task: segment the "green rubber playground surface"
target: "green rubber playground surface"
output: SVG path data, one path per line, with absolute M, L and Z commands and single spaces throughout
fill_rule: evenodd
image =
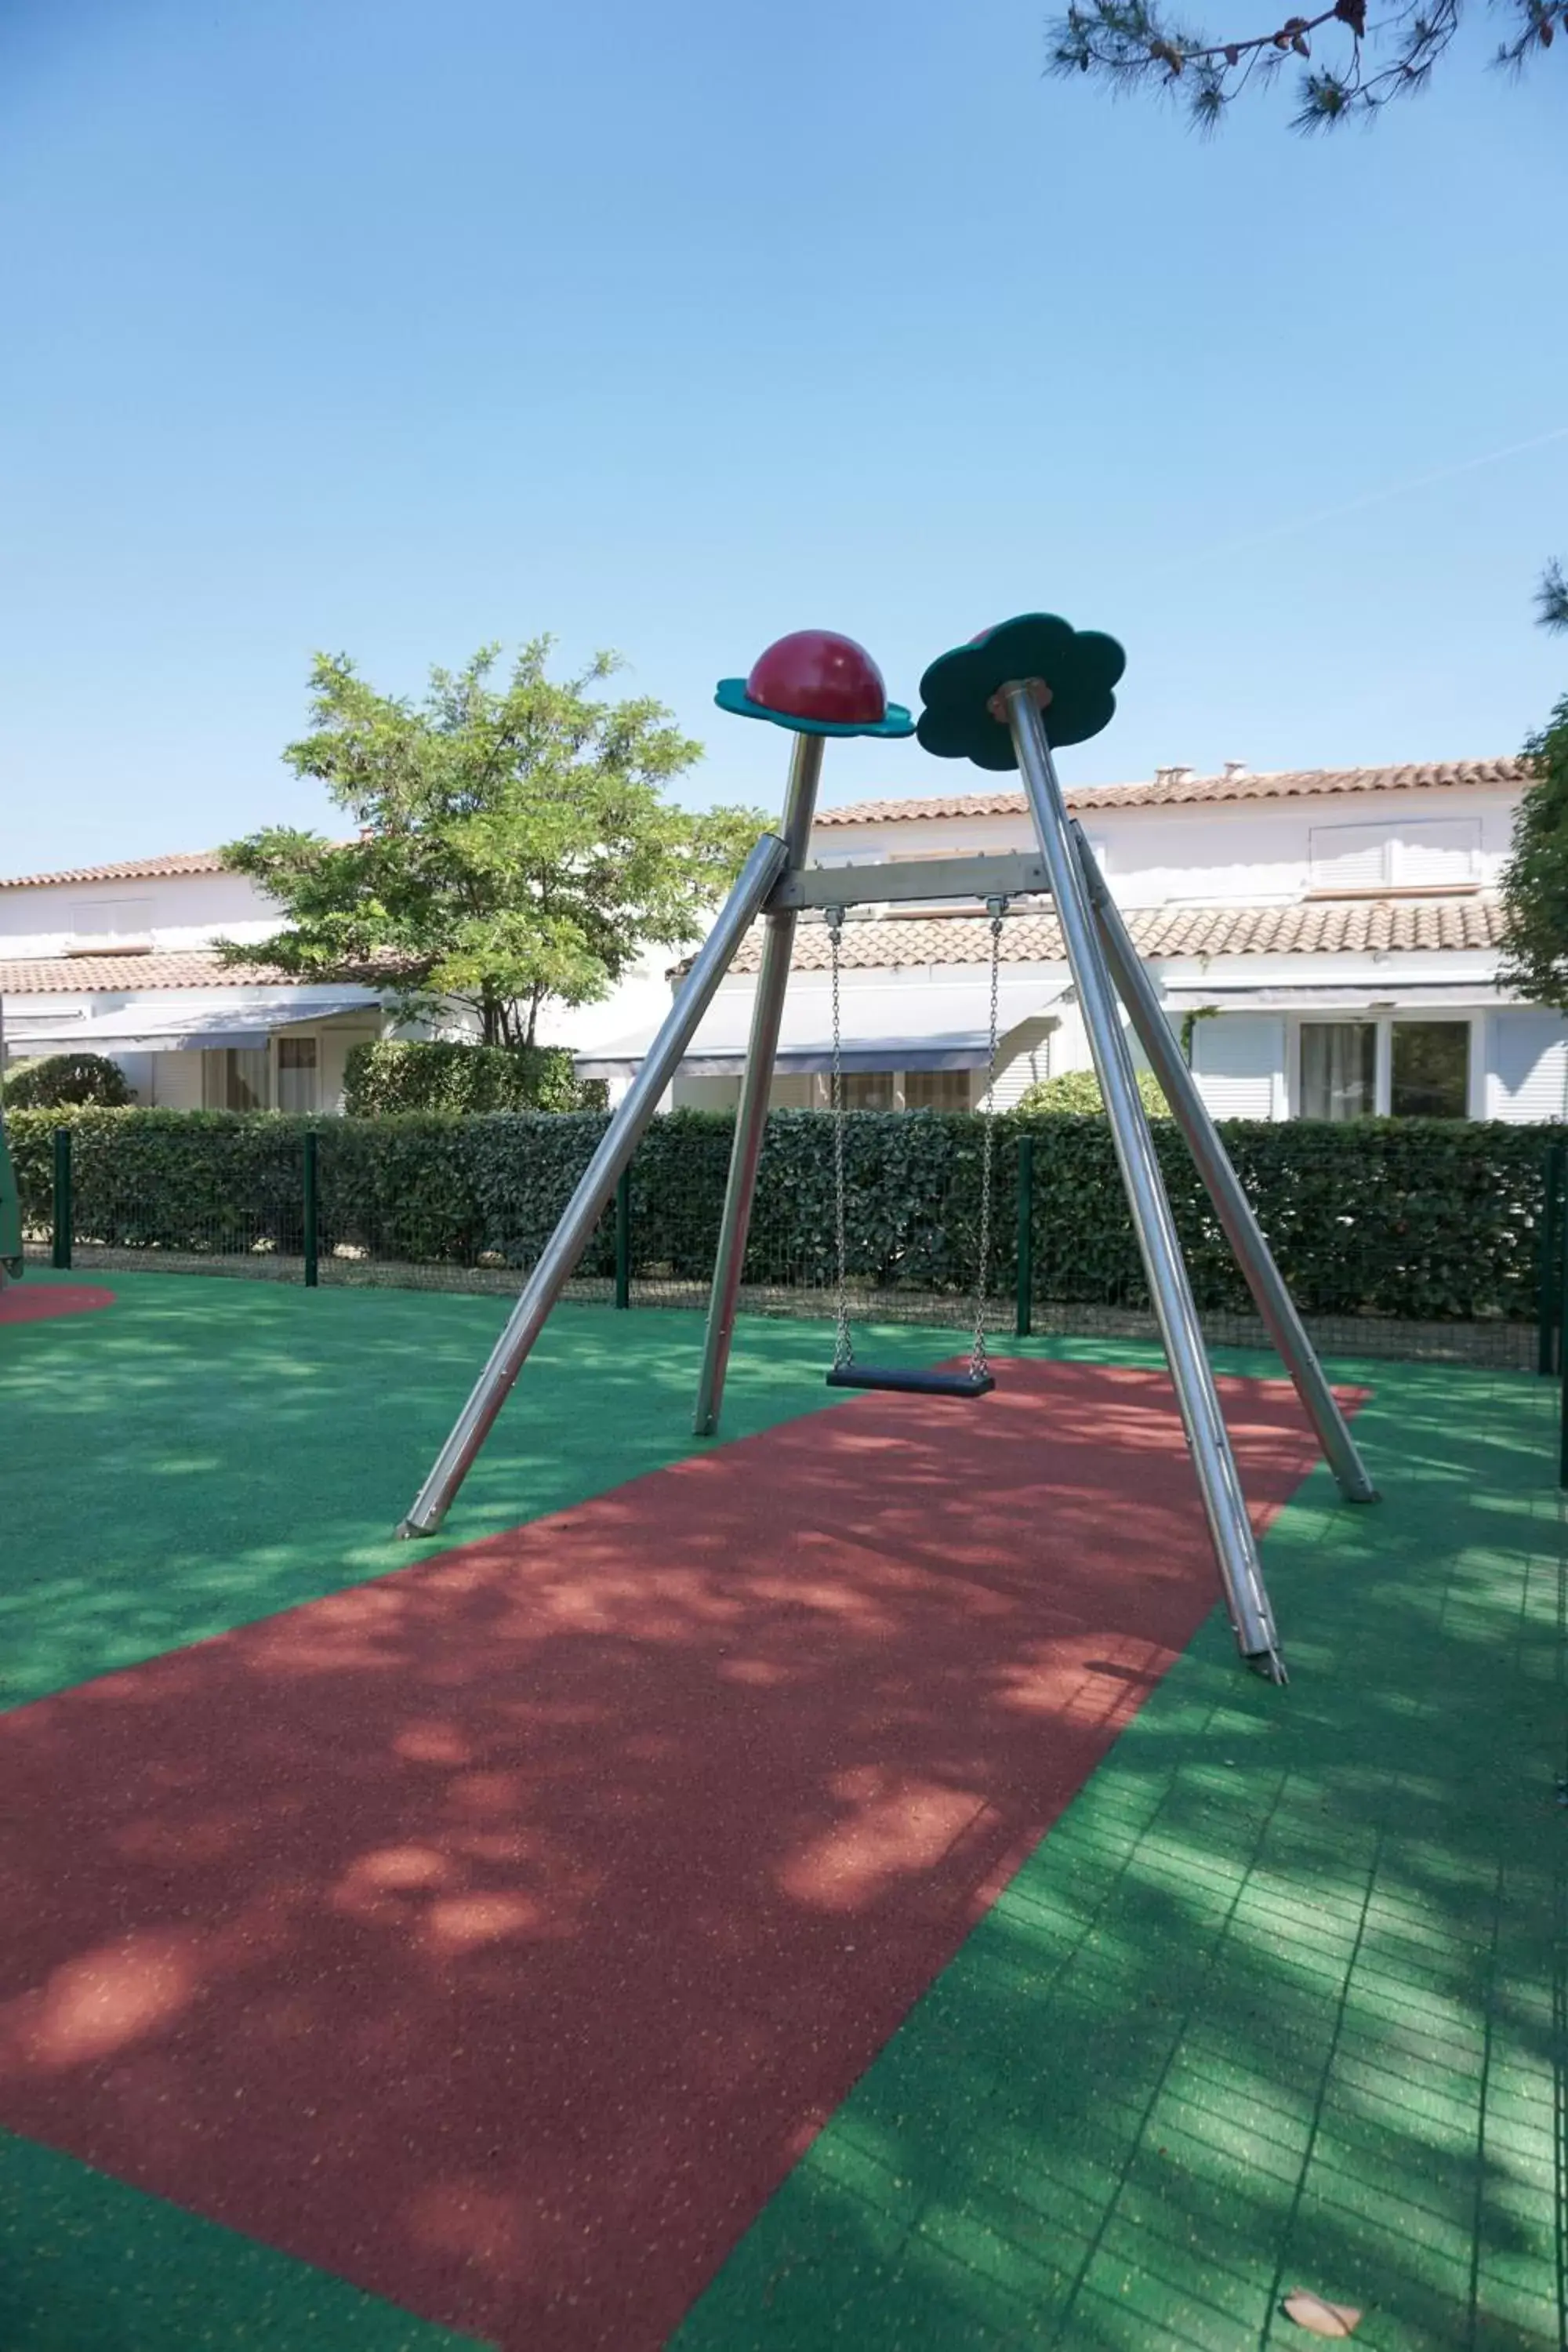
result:
M 675 2335 L 679 2352 L 785 2347 L 1260 2347 L 1309 2341 L 1279 2310 L 1298 2285 L 1363 2311 L 1355 2341 L 1378 2347 L 1561 2347 L 1568 2338 L 1563 2240 L 1564 1538 L 1550 1383 L 1442 1368 L 1335 1364 L 1373 1391 L 1356 1429 L 1387 1499 L 1357 1512 L 1315 1471 L 1270 1529 L 1263 1555 L 1294 1678 L 1280 1695 L 1239 1673 L 1223 1624 L 1210 1621 L 766 2206 Z M 0 1350 L 5 1562 L 0 1570 L 0 1696 L 12 1707 L 407 1564 L 394 1526 L 502 1315 L 495 1300 L 125 1275 L 112 1309 L 9 1331 Z M 228 2345 L 424 2351 L 465 2341 L 276 2252 L 25 2141 L 0 2137 L 0 2344 L 8 2352 L 167 2352 Z M 440 1539 L 454 1545 L 585 1499 L 685 1456 L 701 1328 L 687 1315 L 574 1308 L 555 1318 L 528 1371 L 532 1407 L 507 1414 Z M 742 1324 L 726 1404 L 728 1437 L 828 1409 L 821 1327 Z M 877 1352 L 920 1363 L 952 1352 L 939 1333 L 879 1336 Z M 1026 1352 L 1141 1363 L 1147 1349 L 1044 1342 Z M 1225 1355 L 1222 1370 L 1272 1373 L 1268 1360 Z

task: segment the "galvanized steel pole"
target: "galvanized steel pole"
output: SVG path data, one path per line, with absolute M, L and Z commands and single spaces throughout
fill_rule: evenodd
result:
M 774 834 L 764 834 L 754 847 L 712 931 L 694 960 L 689 974 L 537 1263 L 438 1457 L 398 1532 L 405 1538 L 427 1534 L 438 1528 L 633 1153 L 739 945 L 790 857 L 785 842 Z
M 797 917 L 788 909 L 767 915 L 717 1252 L 693 1428 L 699 1436 L 712 1435 L 718 1427 L 761 1152 L 763 1140 Z M 805 862 L 825 747 L 822 737 L 800 733 L 795 738 L 782 829 L 790 852 L 790 870 L 798 870 Z
M 1033 683 L 1025 679 L 1004 685 L 994 707 L 1007 720 L 1049 878 L 1067 958 L 1104 1098 L 1134 1226 L 1197 1478 L 1237 1643 L 1243 1656 L 1280 1681 L 1285 1673 L 1242 1488 L 1204 1345 L 1178 1239 L 1134 1074 Z
M 1139 956 L 1080 827 L 1071 827 L 1110 973 L 1185 1141 L 1277 1351 L 1283 1360 L 1319 1439 L 1321 1451 L 1348 1501 L 1373 1503 L 1378 1494 L 1330 1387 L 1289 1294 Z

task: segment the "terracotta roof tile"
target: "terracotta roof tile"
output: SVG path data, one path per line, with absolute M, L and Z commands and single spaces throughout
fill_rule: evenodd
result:
M 0 996 L 14 997 L 35 994 L 98 992 L 139 993 L 147 991 L 265 986 L 274 988 L 306 984 L 293 975 L 262 966 L 241 971 L 224 967 L 215 954 L 194 950 L 181 952 L 0 960 Z
M 0 889 L 6 889 L 149 878 L 195 874 L 217 873 L 225 870 L 220 854 L 216 849 L 187 853 L 172 853 L 152 857 L 20 877 L 0 877 Z
M 1515 788 L 1528 781 L 1528 771 L 1520 758 L 1507 757 L 1325 771 L 1300 771 L 1201 776 L 1184 771 L 1166 771 L 1151 782 L 1069 789 L 1066 796 L 1072 810 L 1089 811 L 1452 788 Z M 828 826 L 903 820 L 1024 814 L 1026 803 L 1019 790 L 991 790 L 966 793 L 942 793 L 900 799 L 879 799 L 818 811 L 816 824 Z
M 1500 943 L 1501 913 L 1498 900 L 1479 896 L 1426 900 L 1373 899 L 1258 907 L 1170 907 L 1128 912 L 1127 923 L 1142 956 L 1153 959 L 1270 954 L 1488 950 Z M 986 919 L 916 915 L 847 921 L 843 930 L 843 963 L 846 969 L 890 969 L 985 962 L 991 949 Z M 1008 915 L 1003 930 L 1002 961 L 1010 963 L 1062 961 L 1060 933 L 1053 912 L 1027 911 Z M 804 921 L 797 929 L 793 960 L 797 969 L 824 970 L 830 962 L 828 934 L 823 923 Z M 732 968 L 742 972 L 758 969 L 761 931 L 747 940 Z

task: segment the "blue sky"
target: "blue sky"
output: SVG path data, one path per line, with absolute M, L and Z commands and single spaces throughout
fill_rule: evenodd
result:
M 931 656 L 1011 611 L 1044 606 L 1121 636 L 1130 656 L 1117 723 L 1064 761 L 1069 778 L 1116 781 L 1165 763 L 1342 764 L 1510 751 L 1568 683 L 1568 644 L 1532 628 L 1530 590 L 1546 556 L 1568 553 L 1568 62 L 1554 50 L 1520 88 L 1484 69 L 1495 29 L 1479 16 L 1431 94 L 1363 133 L 1303 143 L 1268 102 L 1201 143 L 1167 110 L 1041 79 L 1043 0 L 799 0 L 787 10 L 625 0 L 8 0 L 0 19 L 0 871 L 203 845 L 268 821 L 332 821 L 277 756 L 303 725 L 310 650 L 346 649 L 379 685 L 413 692 L 429 664 L 550 629 L 568 659 L 610 644 L 709 747 L 688 796 L 777 801 L 785 739 L 713 711 L 710 688 L 787 628 L 821 624 L 861 636 L 906 700 Z M 834 748 L 826 798 L 959 784 L 910 745 Z

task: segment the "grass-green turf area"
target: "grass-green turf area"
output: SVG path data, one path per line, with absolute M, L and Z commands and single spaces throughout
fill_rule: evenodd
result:
M 473 2340 L 432 2326 L 335 2277 L 112 2179 L 51 2150 L 0 2134 L 0 2345 L 7 2352 L 465 2352 Z
M 679 2334 L 679 2352 L 785 2347 L 1250 2347 L 1304 2340 L 1277 2309 L 1297 2284 L 1365 2309 L 1356 2340 L 1379 2348 L 1559 2347 L 1565 2343 L 1562 2200 L 1563 1720 L 1560 1675 L 1564 1552 L 1550 1389 L 1524 1377 L 1383 1365 L 1332 1368 L 1377 1390 L 1357 1426 L 1387 1498 L 1373 1511 L 1348 1509 L 1318 1471 L 1271 1529 L 1264 1557 L 1294 1676 L 1282 1695 L 1243 1675 L 1215 1618 L 765 2210 Z M 494 1300 L 127 1276 L 110 1311 L 7 1331 L 0 1367 L 5 1546 L 0 1643 L 11 1705 L 408 1562 L 391 1534 L 502 1317 Z M 211 2343 L 433 2347 L 456 2339 L 56 2156 L 0 2139 L 0 2344 L 17 2352 L 176 2352 Z M 553 1321 L 439 1539 L 449 1545 L 571 1503 L 686 1455 L 701 1328 L 696 1317 L 580 1308 Z M 725 1408 L 730 1437 L 828 1406 L 822 1327 L 742 1323 Z M 919 1362 L 955 1350 L 939 1333 L 879 1333 L 877 1352 Z M 1148 1361 L 1147 1349 L 1042 1343 L 1035 1352 Z M 1225 1355 L 1221 1369 L 1273 1371 L 1271 1360 Z
M 1355 2339 L 1381 2352 L 1554 2352 L 1567 2343 L 1563 2249 L 1563 1511 L 1555 1486 L 1555 1395 L 1524 1377 L 1384 1366 L 1356 1429 L 1387 1498 L 1371 1511 L 1343 1507 L 1320 1470 L 1272 1528 L 1263 1555 L 1294 1678 L 1283 1694 L 1237 1675 L 1227 1631 L 1213 1618 L 768 2206 L 675 2340 L 679 2352 L 762 2352 L 854 2342 L 858 2352 L 1018 2347 L 1247 2347 L 1309 2341 L 1279 2309 L 1297 2285 L 1364 2311 Z
M 295 1286 L 207 1277 L 112 1275 L 117 1304 L 99 1312 L 6 1328 L 0 1349 L 0 1423 L 8 1564 L 0 1584 L 0 1706 L 15 1705 L 407 1565 L 414 1559 L 572 1505 L 700 1449 L 690 1431 L 702 1327 L 695 1315 L 563 1307 L 551 1321 L 438 1538 L 415 1547 L 394 1535 L 504 1320 L 507 1301 L 447 1294 Z M 821 1327 L 782 1321 L 750 1323 L 734 1355 L 724 1403 L 724 1437 L 740 1437 L 837 1402 L 821 1382 L 832 1349 Z M 953 1352 L 953 1337 L 918 1329 L 890 1336 L 900 1360 L 926 1362 Z

